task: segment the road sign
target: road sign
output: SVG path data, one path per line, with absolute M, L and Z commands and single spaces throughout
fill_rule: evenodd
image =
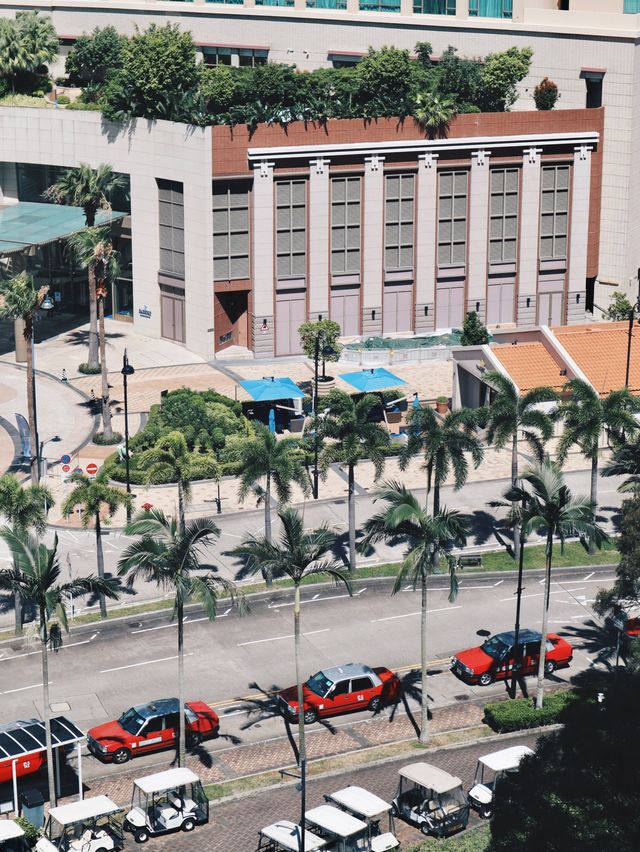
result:
M 63 465 L 69 465 L 71 460 L 71 459 L 70 455 L 66 454 L 65 454 L 61 457 L 61 461 Z
M 97 474 L 98 470 L 98 466 L 94 463 L 89 463 L 86 467 L 86 471 L 89 476 L 93 477 Z
M 75 474 L 82 474 L 83 472 L 82 468 L 80 467 L 76 467 L 73 472 Z
M 70 471 L 70 467 L 69 464 L 66 463 L 62 465 L 62 472 L 67 473 Z

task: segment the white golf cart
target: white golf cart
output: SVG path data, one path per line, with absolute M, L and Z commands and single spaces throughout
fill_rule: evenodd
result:
M 327 852 L 369 852 L 370 848 L 368 838 L 369 830 L 366 823 L 337 808 L 327 805 L 321 805 L 305 813 L 306 827 L 315 835 L 326 841 Z
M 260 832 L 260 839 L 258 852 L 300 852 L 302 835 L 300 826 L 287 820 L 283 820 L 263 828 Z M 305 830 L 304 841 L 305 852 L 313 852 L 326 849 L 327 845 L 326 841 Z
M 392 805 L 395 814 L 407 822 L 418 826 L 423 834 L 443 837 L 466 828 L 469 817 L 469 805 L 460 779 L 432 765 L 422 762 L 418 762 L 403 767 L 399 770 L 400 780 L 397 793 Z
M 392 810 L 392 806 L 379 797 L 356 785 L 344 788 L 324 797 L 327 802 L 363 821 L 367 824 L 369 848 L 372 852 L 384 852 L 400 847 L 399 841 L 395 838 Z M 384 820 L 388 825 L 388 831 L 384 831 L 381 825 Z
M 145 843 L 150 837 L 177 831 L 191 831 L 198 825 L 207 823 L 209 818 L 209 803 L 200 780 L 191 770 L 184 768 L 176 768 L 134 780 L 132 807 L 126 816 L 124 828 L 131 831 L 137 843 Z
M 122 828 L 122 820 L 123 810 L 106 796 L 98 796 L 51 809 L 44 829 L 44 837 L 40 838 L 36 845 L 36 852 L 92 852 L 109 852 L 123 849 L 124 839 Z
M 30 847 L 27 842 L 24 832 L 20 826 L 12 820 L 0 820 L 0 852 L 30 852 Z
M 488 818 L 492 815 L 495 792 L 500 780 L 507 774 L 517 771 L 522 758 L 534 752 L 526 746 L 514 746 L 480 757 L 478 761 L 474 783 L 468 795 L 470 804 L 483 818 Z

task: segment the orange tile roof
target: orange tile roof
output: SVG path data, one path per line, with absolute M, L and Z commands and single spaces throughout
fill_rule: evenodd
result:
M 564 366 L 549 352 L 541 342 L 533 342 L 492 347 L 492 354 L 500 361 L 522 394 L 536 387 L 547 386 L 559 391 L 562 389 L 567 380 L 566 376 L 559 375 Z
M 612 390 L 623 388 L 625 384 L 625 378 L 628 342 L 628 322 L 618 322 L 616 323 L 604 323 L 582 326 L 561 326 L 552 328 L 553 334 L 600 394 L 605 395 Z M 640 327 L 636 322 L 633 329 L 630 363 L 629 390 L 635 394 L 640 394 Z

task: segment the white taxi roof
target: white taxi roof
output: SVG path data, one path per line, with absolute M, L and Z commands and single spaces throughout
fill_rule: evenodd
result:
M 147 794 L 163 792 L 187 784 L 199 782 L 199 777 L 189 769 L 185 768 L 176 768 L 146 776 L 135 780 L 134 783 L 141 791 Z
M 292 822 L 286 820 L 282 820 L 278 822 L 266 827 L 261 830 L 260 834 L 276 842 L 283 848 L 292 852 L 299 852 L 300 848 L 301 830 L 299 826 Z M 326 847 L 327 841 L 320 838 L 310 832 L 305 830 L 305 851 L 312 852 Z
M 24 832 L 20 826 L 12 820 L 0 820 L 0 841 L 21 837 L 25 836 Z
M 532 749 L 526 746 L 515 746 L 494 752 L 479 758 L 479 762 L 495 772 L 503 771 L 517 768 L 523 757 L 533 753 Z
M 399 770 L 399 774 L 403 777 L 419 785 L 432 790 L 436 793 L 441 794 L 445 793 L 460 786 L 462 782 L 460 779 L 430 764 L 423 762 L 417 762 L 403 767 Z
M 328 797 L 330 800 L 339 804 L 358 815 L 367 818 L 371 818 L 387 812 L 391 810 L 391 805 L 379 797 L 360 787 L 354 785 L 342 789 L 332 794 Z
M 349 837 L 358 832 L 367 829 L 367 824 L 336 808 L 329 805 L 321 805 L 305 813 L 305 819 L 324 830 L 329 832 L 339 837 Z
M 53 808 L 50 811 L 51 818 L 61 825 L 67 825 L 76 822 L 118 812 L 118 811 L 123 810 L 106 796 L 102 795 L 85 799 L 81 801 Z

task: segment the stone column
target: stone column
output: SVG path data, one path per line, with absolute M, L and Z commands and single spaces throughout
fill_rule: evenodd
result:
M 373 155 L 365 158 L 363 226 L 364 237 L 363 244 L 362 331 L 365 336 L 374 336 L 382 334 L 382 312 L 384 213 L 384 157 Z
M 253 306 L 252 317 L 253 349 L 256 357 L 273 357 L 274 353 L 274 198 L 273 162 L 262 161 L 254 166 L 252 225 Z
M 523 159 L 519 214 L 519 228 L 520 234 L 519 245 L 518 278 L 517 324 L 521 326 L 532 326 L 536 324 L 537 290 L 538 282 L 539 230 L 540 213 L 541 149 L 531 148 L 523 151 Z
M 472 153 L 470 181 L 470 197 L 469 212 L 467 288 L 467 312 L 477 311 L 482 322 L 486 322 L 487 272 L 488 212 L 490 195 L 489 186 L 489 151 L 480 150 Z
M 417 183 L 417 206 L 415 292 L 415 329 L 417 333 L 434 330 L 435 322 L 435 279 L 437 236 L 437 163 L 438 155 L 431 152 L 419 156 Z
M 569 242 L 567 322 L 571 324 L 583 322 L 585 306 L 590 197 L 591 157 L 591 148 L 583 145 L 575 149 L 573 166 Z
M 159 255 L 159 199 L 157 182 L 153 177 L 132 169 L 130 176 L 131 221 L 132 272 L 134 284 L 134 327 L 139 333 L 153 337 L 161 337 L 161 318 L 160 291 L 158 283 Z
M 206 359 L 210 359 L 214 356 L 215 346 L 214 311 L 213 234 L 212 192 L 210 176 L 198 174 L 184 183 L 184 236 L 185 258 L 185 343 L 188 348 Z M 207 174 L 212 174 L 210 165 Z
M 309 273 L 308 295 L 309 319 L 314 322 L 321 316 L 326 320 L 329 315 L 329 260 L 330 196 L 329 161 L 323 158 L 310 161 L 309 190 L 309 259 L 308 263 Z

